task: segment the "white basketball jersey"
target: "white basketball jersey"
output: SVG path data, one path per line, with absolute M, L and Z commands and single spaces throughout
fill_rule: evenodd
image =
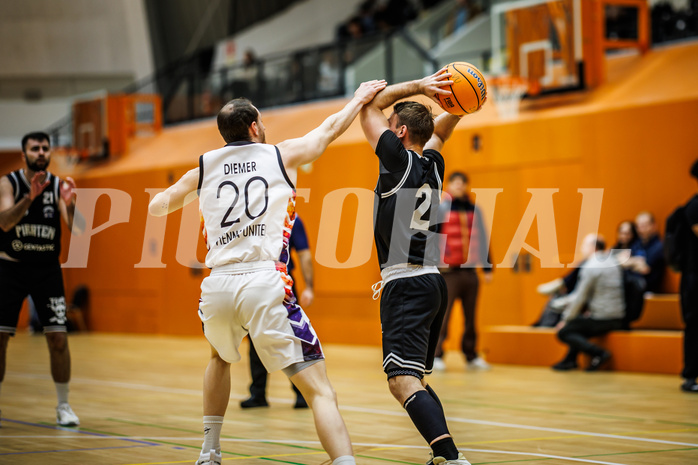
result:
M 204 235 L 209 250 L 205 261 L 209 269 L 235 263 L 274 260 L 286 263 L 288 259 L 288 242 L 295 218 L 295 193 L 294 188 L 285 171 L 278 149 L 272 145 L 249 142 L 235 142 L 200 156 L 199 196 Z

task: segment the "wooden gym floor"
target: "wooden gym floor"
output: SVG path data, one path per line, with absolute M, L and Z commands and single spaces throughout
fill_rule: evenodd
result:
M 202 377 L 208 356 L 208 346 L 203 338 L 97 334 L 71 335 L 70 344 L 73 357 L 72 406 L 81 419 L 80 428 L 60 428 L 55 425 L 55 391 L 48 372 L 48 354 L 43 336 L 18 335 L 9 342 L 7 372 L 1 393 L 0 464 L 95 464 L 116 465 L 193 464 L 201 444 Z M 430 382 L 441 396 L 456 443 L 473 464 L 667 464 L 698 464 L 698 395 L 680 393 L 678 376 L 613 373 L 558 373 L 546 368 L 497 365 L 490 372 L 466 372 L 459 353 L 447 354 L 448 371 L 433 375 Z M 327 345 L 328 370 L 360 464 L 424 464 L 429 451 L 399 405 L 390 397 L 381 369 L 381 352 L 379 348 Z M 249 377 L 245 361 L 233 366 L 232 395 L 223 430 L 223 464 L 247 463 L 320 464 L 329 460 L 318 444 L 310 411 L 291 409 L 293 394 L 282 373 L 271 374 L 268 393 L 271 408 L 240 410 L 237 402 L 246 396 Z

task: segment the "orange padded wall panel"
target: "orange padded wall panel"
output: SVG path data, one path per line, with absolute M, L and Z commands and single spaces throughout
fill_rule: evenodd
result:
M 688 175 L 688 168 L 698 155 L 698 133 L 694 127 L 698 117 L 698 94 L 693 77 L 698 74 L 698 44 L 686 44 L 608 63 L 609 82 L 591 92 L 525 102 L 518 120 L 500 121 L 491 102 L 478 114 L 463 119 L 444 151 L 447 175 L 457 169 L 470 173 L 471 187 L 500 189 L 494 211 L 485 214 L 493 226 L 492 251 L 497 268 L 492 284 L 481 283 L 479 325 L 533 323 L 546 300 L 535 293 L 535 285 L 570 271 L 564 268 L 542 268 L 539 260 L 527 252 L 520 253 L 518 273 L 511 266 L 514 258 L 506 253 L 533 194 L 529 189 L 558 189 L 553 196 L 554 220 L 560 263 L 567 265 L 573 261 L 583 196 L 578 189 L 604 189 L 599 229 L 612 243 L 617 223 L 647 209 L 656 215 L 661 227 L 666 216 L 698 189 Z M 88 268 L 65 269 L 68 290 L 84 282 L 92 291 L 92 327 L 101 331 L 200 334 L 200 323 L 196 314 L 200 281 L 208 272 L 177 263 L 177 255 L 181 213 L 168 217 L 164 241 L 144 240 L 149 196 L 145 188 L 164 188 L 194 166 L 200 153 L 223 145 L 213 119 L 167 129 L 153 138 L 133 141 L 129 154 L 110 165 L 92 169 L 80 168 L 74 174 L 80 187 L 119 189 L 131 196 L 130 220 L 110 227 L 92 237 Z M 307 310 L 323 342 L 380 344 L 379 304 L 372 299 L 371 285 L 380 279 L 375 251 L 371 244 L 370 193 L 377 179 L 378 163 L 356 122 L 319 160 L 299 172 L 297 209 L 304 220 L 315 256 L 315 303 Z M 301 135 L 320 124 L 324 117 L 342 108 L 342 100 L 262 112 L 268 139 L 272 143 Z M 453 319 L 447 348 L 457 348 L 461 332 L 462 319 Z M 148 258 L 161 254 L 163 268 L 137 268 L 145 249 Z M 550 244 L 538 244 L 538 222 L 534 222 L 525 240 L 533 250 Z M 109 203 L 104 199 L 95 221 L 106 221 Z M 199 239 L 197 260 L 203 260 L 206 248 Z M 473 136 L 481 142 L 478 151 L 473 146 Z M 344 268 L 348 260 L 357 263 Z

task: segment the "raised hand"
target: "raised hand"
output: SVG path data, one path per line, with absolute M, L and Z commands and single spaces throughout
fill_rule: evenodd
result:
M 371 81 L 363 82 L 355 92 L 354 97 L 358 99 L 361 104 L 364 105 L 368 103 L 373 99 L 376 94 L 382 90 L 387 86 L 387 82 L 384 80 L 373 80 Z
M 61 197 L 67 205 L 70 205 L 75 194 L 74 190 L 76 187 L 74 180 L 70 177 L 66 177 L 66 179 L 61 183 L 59 191 Z
M 444 95 L 450 95 L 452 94 L 450 90 L 443 88 L 454 83 L 449 79 L 453 74 L 446 72 L 446 68 L 443 68 L 432 75 L 422 78 L 419 83 L 420 92 L 433 100 L 440 105 L 440 101 L 436 98 L 437 94 Z
M 31 180 L 30 190 L 29 197 L 31 201 L 32 201 L 43 192 L 43 191 L 50 183 L 46 176 L 46 174 L 43 170 L 39 172 L 35 173 Z M 41 180 L 42 176 L 44 179 L 43 183 Z

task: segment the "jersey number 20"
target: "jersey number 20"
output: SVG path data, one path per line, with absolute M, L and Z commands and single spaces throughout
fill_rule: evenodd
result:
M 245 185 L 244 189 L 245 205 L 245 213 L 249 219 L 254 220 L 266 212 L 268 205 L 268 182 L 262 177 L 256 176 L 249 179 Z M 224 187 L 229 186 L 235 191 L 235 195 L 231 204 L 221 222 L 221 228 L 229 227 L 240 221 L 239 216 L 237 219 L 231 220 L 229 218 L 239 199 L 240 193 L 238 186 L 231 181 L 224 181 L 218 186 L 216 198 L 220 198 L 221 191 Z M 255 181 L 263 183 L 264 187 L 264 205 L 260 212 L 255 214 L 250 212 L 249 207 L 249 193 L 250 185 Z

